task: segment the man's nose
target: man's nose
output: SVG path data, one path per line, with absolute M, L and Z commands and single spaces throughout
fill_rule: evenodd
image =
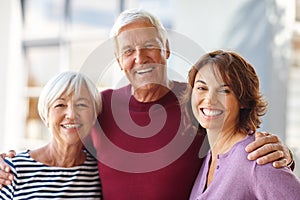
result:
M 147 61 L 147 57 L 146 50 L 142 48 L 137 47 L 135 53 L 135 63 L 138 64 L 145 64 Z

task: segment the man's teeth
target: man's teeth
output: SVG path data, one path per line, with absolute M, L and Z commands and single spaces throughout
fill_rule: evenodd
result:
M 203 113 L 207 116 L 212 116 L 210 117 L 216 116 L 221 114 L 223 112 L 220 110 L 215 110 L 207 109 L 203 109 Z
M 63 125 L 63 127 L 68 129 L 75 128 L 79 128 L 80 126 L 80 124 L 67 124 Z
M 141 70 L 137 70 L 138 75 L 139 74 L 142 74 L 150 72 L 154 69 L 153 68 L 149 68 L 147 69 Z

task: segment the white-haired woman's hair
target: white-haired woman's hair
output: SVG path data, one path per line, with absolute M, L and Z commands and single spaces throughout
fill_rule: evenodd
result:
M 160 20 L 150 13 L 144 10 L 140 9 L 129 9 L 124 11 L 118 16 L 110 32 L 110 37 L 113 38 L 117 36 L 118 35 L 121 28 L 131 23 L 142 20 L 147 20 L 157 29 L 159 36 L 165 46 L 167 39 L 167 32 Z
M 69 96 L 70 95 L 77 95 L 80 91 L 82 85 L 86 86 L 91 97 L 93 101 L 94 114 L 96 116 L 100 113 L 102 104 L 101 101 L 101 96 L 99 92 L 93 82 L 86 76 L 80 73 L 71 71 L 67 71 L 61 73 L 50 79 L 47 83 L 43 88 L 39 97 L 38 104 L 38 111 L 41 118 L 46 122 L 48 121 L 48 115 L 49 109 L 54 102 L 56 100 L 63 95 Z

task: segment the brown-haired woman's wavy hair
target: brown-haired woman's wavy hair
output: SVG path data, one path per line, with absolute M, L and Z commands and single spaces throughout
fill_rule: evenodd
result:
M 241 132 L 250 131 L 256 131 L 256 129 L 260 127 L 261 121 L 260 117 L 264 115 L 266 111 L 267 102 L 263 100 L 262 96 L 259 90 L 259 80 L 257 75 L 254 69 L 251 64 L 238 54 L 234 52 L 228 51 L 219 50 L 204 54 L 197 62 L 190 70 L 188 76 L 188 87 L 183 99 L 184 104 L 187 114 L 192 120 L 188 119 L 189 123 L 191 120 L 194 127 L 198 128 L 199 124 L 193 115 L 191 104 L 191 94 L 194 86 L 195 78 L 200 68 L 205 65 L 209 64 L 216 67 L 215 68 L 221 76 L 224 82 L 230 85 L 230 87 L 236 96 L 239 102 L 240 107 L 239 120 L 237 131 L 243 131 Z

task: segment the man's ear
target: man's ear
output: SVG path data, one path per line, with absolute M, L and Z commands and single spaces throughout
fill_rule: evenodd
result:
M 123 70 L 122 66 L 121 68 L 120 56 L 118 50 L 119 49 L 118 46 L 117 38 L 115 35 L 114 42 L 115 42 L 114 45 L 114 55 L 116 59 L 121 70 Z
M 117 57 L 117 55 L 115 55 L 116 57 L 116 59 L 121 70 L 123 70 L 122 66 L 121 65 L 120 57 Z
M 117 61 L 119 66 L 121 70 L 123 70 L 121 66 L 119 58 L 117 58 Z
M 167 60 L 170 56 L 170 53 L 169 42 L 167 38 L 166 43 L 166 51 L 165 49 L 166 53 L 166 58 Z

